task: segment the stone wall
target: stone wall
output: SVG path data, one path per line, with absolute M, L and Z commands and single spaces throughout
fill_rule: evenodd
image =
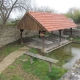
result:
M 56 31 L 53 31 L 53 34 L 59 35 L 59 31 L 58 30 L 54 30 Z M 61 35 L 63 35 L 63 29 L 61 32 Z
M 71 31 L 73 31 L 72 34 L 73 37 L 80 37 L 80 29 L 76 29 L 76 28 Z M 70 29 L 64 29 L 66 30 L 62 30 L 61 34 L 62 32 L 62 35 L 70 35 L 71 34 Z M 53 31 L 54 34 L 59 35 L 59 31 Z
M 73 29 L 72 32 L 73 30 L 72 36 L 75 37 L 80 37 L 80 29 Z M 63 33 L 66 35 L 70 35 L 70 29 L 65 29 Z
M 18 26 L 13 26 L 1 27 L 0 25 L 0 47 L 1 47 L 7 44 L 15 41 L 19 39 L 20 39 L 20 32 L 18 28 L 16 27 Z M 23 35 L 23 37 L 28 37 L 33 36 L 38 34 L 38 31 L 30 31 L 24 30 Z M 80 29 L 73 29 L 73 36 L 76 37 L 80 37 Z M 65 30 L 64 31 L 65 36 L 66 35 L 70 35 L 70 31 L 71 30 L 67 29 Z M 57 31 L 53 31 L 54 34 L 59 34 L 59 32 Z M 63 32 L 62 31 L 62 33 L 63 33 Z
M 0 25 L 0 47 L 1 47 L 7 44 L 15 41 L 19 39 L 20 39 L 20 32 L 18 28 L 17 30 L 17 26 L 13 26 L 1 27 Z M 35 35 L 39 34 L 38 33 L 37 31 L 30 31 L 24 30 L 23 35 L 23 37 L 29 37 Z

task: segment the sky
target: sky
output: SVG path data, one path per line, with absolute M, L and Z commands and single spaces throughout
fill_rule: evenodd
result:
M 80 8 L 80 0 L 35 0 L 36 4 L 38 7 L 42 6 L 46 6 L 51 8 L 59 12 L 60 13 L 66 13 L 69 9 L 73 7 L 78 8 Z
M 75 7 L 76 8 L 80 8 L 80 0 L 31 0 L 32 2 L 32 6 L 36 5 L 37 6 L 39 7 L 44 6 L 48 7 L 52 9 L 53 9 L 59 13 L 65 13 L 71 8 Z M 12 18 L 16 18 L 19 17 L 20 13 L 19 15 L 19 12 L 16 12 L 16 16 L 14 15 L 15 13 L 14 11 L 11 15 Z

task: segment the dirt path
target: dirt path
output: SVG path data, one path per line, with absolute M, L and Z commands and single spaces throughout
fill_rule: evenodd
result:
M 0 75 L 2 71 L 6 68 L 13 62 L 14 62 L 16 58 L 20 57 L 22 55 L 27 51 L 29 50 L 29 48 L 25 46 L 21 48 L 16 51 L 13 52 L 6 57 L 0 64 Z

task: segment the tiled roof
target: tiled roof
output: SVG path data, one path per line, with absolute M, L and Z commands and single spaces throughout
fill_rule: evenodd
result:
M 31 12 L 27 13 L 30 14 L 33 18 L 34 16 L 34 20 L 35 18 L 37 22 L 38 21 L 46 30 L 50 31 L 63 29 L 70 28 L 78 26 L 77 25 L 69 19 L 64 16 L 65 15 L 59 14 L 46 13 L 36 12 Z

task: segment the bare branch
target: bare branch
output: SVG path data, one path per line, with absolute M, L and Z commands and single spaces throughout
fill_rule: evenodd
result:
M 30 5 L 31 1 L 30 3 L 31 0 L 0 0 L 0 16 L 2 19 L 4 25 L 7 21 L 12 11 L 16 9 L 17 10 L 29 10 L 31 6 Z

